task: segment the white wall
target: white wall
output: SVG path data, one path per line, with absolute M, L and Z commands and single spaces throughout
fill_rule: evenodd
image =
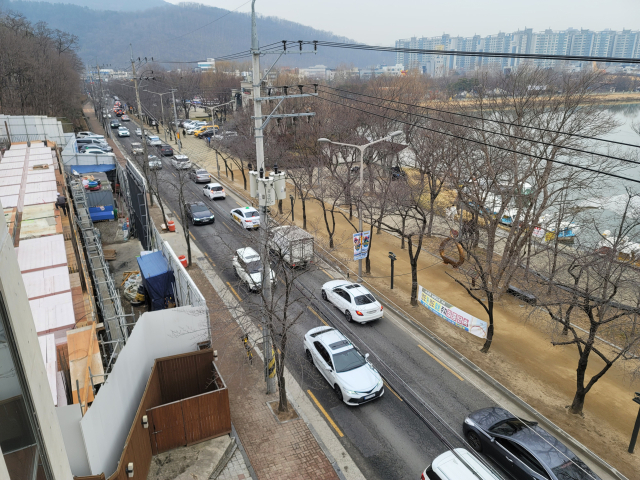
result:
M 107 478 L 114 473 L 123 450 L 125 441 L 141 399 L 155 359 L 196 350 L 198 343 L 207 339 L 208 335 L 206 308 L 194 307 L 184 307 L 174 309 L 146 312 L 141 316 L 106 381 L 98 393 L 94 402 L 80 422 L 91 473 L 96 476 L 103 472 Z
M 41 430 L 45 448 L 56 480 L 66 480 L 71 478 L 71 472 L 59 424 L 57 418 L 35 327 L 24 284 L 17 261 L 17 257 L 7 227 L 4 216 L 0 216 L 0 284 L 0 293 L 4 300 L 8 316 L 8 321 L 13 331 L 26 379 L 31 395 Z

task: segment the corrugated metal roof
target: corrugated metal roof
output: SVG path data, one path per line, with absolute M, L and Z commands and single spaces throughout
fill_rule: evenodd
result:
M 70 278 L 67 267 L 63 266 L 22 274 L 28 298 L 32 299 L 70 291 L 71 287 Z
M 63 235 L 54 235 L 39 238 L 21 241 L 18 251 L 18 262 L 22 272 L 26 272 L 46 268 L 67 265 L 67 260 L 64 239 Z

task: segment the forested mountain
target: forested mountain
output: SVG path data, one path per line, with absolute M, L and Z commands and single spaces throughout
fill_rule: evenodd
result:
M 110 0 L 107 2 L 102 2 L 95 0 L 48 0 L 47 3 L 58 4 L 68 4 L 86 7 L 96 10 L 127 11 L 134 11 L 143 10 L 164 5 L 167 3 L 163 0 Z M 3 2 L 0 1 L 1 6 Z
M 163 62 L 170 61 L 185 62 L 218 57 L 248 50 L 250 46 L 250 15 L 192 3 L 174 5 L 156 0 L 129 1 L 135 5 L 161 2 L 159 6 L 139 11 L 120 11 L 96 10 L 77 5 L 44 2 L 0 0 L 0 7 L 22 14 L 31 22 L 46 21 L 50 28 L 56 28 L 76 35 L 79 39 L 79 55 L 87 63 L 95 64 L 96 60 L 101 64 L 111 64 L 113 68 L 125 68 L 130 57 L 129 44 L 133 44 L 134 57 L 150 57 Z M 380 63 L 395 64 L 394 54 L 325 48 L 320 50 L 317 54 L 289 55 L 279 61 L 278 66 L 307 66 L 322 64 L 332 67 L 342 64 L 364 67 Z M 257 24 L 261 46 L 284 40 L 314 40 L 351 41 L 327 32 L 274 17 L 261 16 Z M 104 5 L 119 5 L 126 0 L 113 1 Z M 74 0 L 79 3 L 97 3 L 93 0 Z M 190 68 L 192 64 L 183 64 L 182 68 Z M 269 63 L 270 56 L 262 63 Z

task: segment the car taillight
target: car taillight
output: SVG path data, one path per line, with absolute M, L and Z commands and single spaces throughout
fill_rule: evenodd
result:
M 383 306 L 381 305 L 380 311 L 384 310 L 383 309 Z
M 251 223 L 251 220 L 245 220 L 246 223 Z
M 359 311 L 356 311 L 356 314 L 359 316 L 363 316 L 363 313 Z
M 421 476 L 421 480 L 427 480 L 425 477 L 424 473 L 422 473 Z

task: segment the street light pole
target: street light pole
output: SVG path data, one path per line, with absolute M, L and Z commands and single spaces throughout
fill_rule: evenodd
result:
M 397 259 L 397 258 L 393 252 L 389 252 L 389 257 L 391 261 L 391 280 L 390 289 L 394 289 L 394 263 Z
M 640 408 L 638 413 L 632 434 L 630 444 L 628 450 L 629 453 L 633 453 L 640 428 Z M 640 392 L 635 392 L 635 396 L 633 399 L 634 402 L 640 404 Z
M 161 106 L 161 112 L 163 127 L 164 132 L 165 142 L 167 142 L 166 131 L 166 125 L 165 121 L 163 104 L 163 100 L 162 96 L 174 92 L 170 92 L 160 93 L 154 92 L 144 89 L 146 92 L 159 95 L 160 96 Z
M 326 138 L 322 138 L 318 139 L 318 142 L 329 143 L 336 145 L 344 146 L 357 149 L 359 151 L 360 175 L 360 194 L 358 197 L 359 234 L 361 234 L 363 230 L 363 218 L 361 210 L 362 195 L 363 189 L 363 177 L 364 163 L 363 165 L 364 151 L 369 147 L 383 141 L 387 141 L 403 133 L 400 131 L 395 131 L 390 134 L 382 138 L 364 145 L 356 145 L 337 142 L 334 142 Z M 358 281 L 362 282 L 362 259 L 358 259 Z
M 176 105 L 175 100 L 175 94 L 174 96 L 175 89 L 171 89 L 172 98 L 173 104 L 174 116 L 175 128 L 175 132 L 174 132 L 176 144 L 178 144 L 178 148 L 180 153 L 181 153 L 181 148 L 182 144 L 181 139 L 178 138 L 179 135 L 178 130 L 179 130 L 178 125 L 178 121 Z

